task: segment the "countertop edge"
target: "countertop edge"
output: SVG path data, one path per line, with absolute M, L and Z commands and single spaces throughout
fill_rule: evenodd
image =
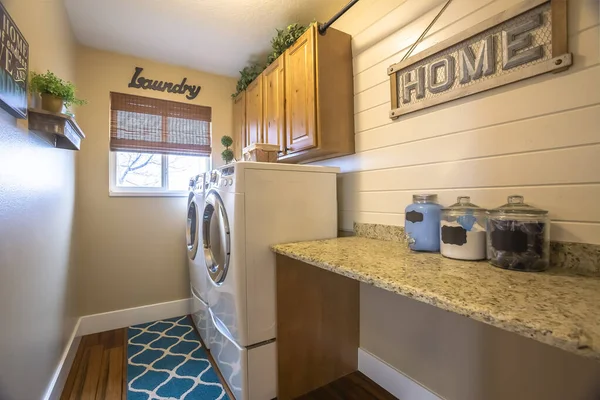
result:
M 575 340 L 567 340 L 561 337 L 553 336 L 551 331 L 543 331 L 522 323 L 520 324 L 514 321 L 507 321 L 489 313 L 465 309 L 430 294 L 424 294 L 413 288 L 400 286 L 378 281 L 367 276 L 346 271 L 343 267 L 329 264 L 323 261 L 316 261 L 281 248 L 277 245 L 273 245 L 270 250 L 277 254 L 291 258 L 305 263 L 376 287 L 435 307 L 440 309 L 460 315 L 534 340 L 587 358 L 592 358 L 600 361 L 600 350 L 588 347 L 580 347 L 580 343 Z

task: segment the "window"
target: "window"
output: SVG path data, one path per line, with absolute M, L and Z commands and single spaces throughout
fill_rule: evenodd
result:
M 211 108 L 207 107 L 116 93 L 111 93 L 110 172 L 110 195 L 187 195 L 190 177 L 210 170 L 211 138 Z

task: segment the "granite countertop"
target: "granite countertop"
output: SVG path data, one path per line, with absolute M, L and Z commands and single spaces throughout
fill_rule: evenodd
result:
M 276 245 L 271 248 L 277 253 L 344 276 L 492 325 L 580 355 L 600 360 L 600 277 L 580 276 L 565 270 L 554 270 L 542 273 L 528 273 L 504 270 L 490 266 L 487 262 L 472 262 L 447 259 L 438 254 L 412 252 L 402 243 L 357 237 L 346 237 L 334 239 Z

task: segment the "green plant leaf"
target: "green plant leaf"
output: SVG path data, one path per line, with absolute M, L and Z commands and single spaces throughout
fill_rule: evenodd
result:
M 266 64 L 267 66 L 271 64 L 289 48 L 310 27 L 312 23 L 307 26 L 304 26 L 297 23 L 288 25 L 286 28 L 280 29 L 276 29 L 276 34 L 271 40 L 272 51 L 268 54 Z M 253 64 L 240 71 L 240 78 L 237 83 L 236 90 L 232 97 L 236 96 L 247 88 L 247 86 L 265 69 L 255 64 Z
M 250 83 L 264 70 L 264 67 L 260 66 L 257 64 L 253 64 L 246 67 L 240 72 L 241 77 L 238 81 L 236 88 L 236 93 L 232 95 L 234 97 L 241 92 L 245 90 Z
M 229 136 L 223 136 L 221 139 L 221 144 L 227 148 L 231 146 L 233 143 L 233 139 Z
M 50 71 L 48 71 L 44 74 L 39 74 L 35 72 L 31 72 L 30 90 L 32 93 L 49 94 L 62 98 L 66 106 L 87 104 L 87 101 L 77 98 L 75 94 L 76 89 L 75 85 L 71 82 L 63 80 Z
M 226 149 L 221 152 L 222 159 L 227 163 L 231 162 L 234 158 L 234 154 L 232 150 L 228 149 Z

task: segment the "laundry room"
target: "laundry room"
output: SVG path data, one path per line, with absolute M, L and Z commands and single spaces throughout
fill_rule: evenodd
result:
M 0 0 L 0 320 L 0 400 L 111 399 L 148 400 L 395 399 L 404 400 L 598 400 L 600 391 L 600 1 L 591 0 Z

